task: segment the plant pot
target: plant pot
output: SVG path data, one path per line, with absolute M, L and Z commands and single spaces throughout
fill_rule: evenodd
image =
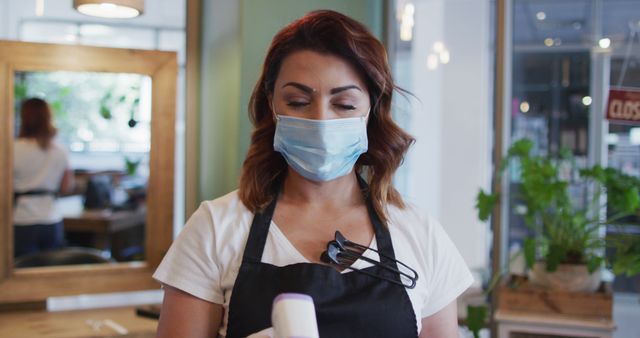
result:
M 597 270 L 592 273 L 589 273 L 586 265 L 563 264 L 559 265 L 556 271 L 552 272 L 547 272 L 545 262 L 536 262 L 533 267 L 529 272 L 529 278 L 532 284 L 553 290 L 572 292 L 593 292 L 597 290 L 601 282 L 601 271 Z

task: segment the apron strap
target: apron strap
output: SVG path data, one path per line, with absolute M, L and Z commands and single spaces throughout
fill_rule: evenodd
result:
M 255 214 L 252 223 L 246 245 L 243 257 L 243 262 L 250 262 L 257 263 L 261 262 L 262 257 L 270 225 L 277 201 L 278 194 L 276 193 L 267 208 L 261 212 Z
M 369 216 L 374 227 L 374 231 L 378 248 L 379 251 L 387 257 L 380 256 L 380 262 L 390 266 L 395 266 L 395 254 L 391 240 L 391 237 L 388 228 L 384 226 L 373 205 L 368 184 L 360 174 L 357 174 L 358 182 L 365 198 Z
M 52 191 L 41 189 L 33 189 L 35 190 L 31 190 L 20 192 L 14 192 L 13 199 L 14 205 L 19 197 L 26 196 L 52 196 L 56 198 L 58 193 L 56 191 Z

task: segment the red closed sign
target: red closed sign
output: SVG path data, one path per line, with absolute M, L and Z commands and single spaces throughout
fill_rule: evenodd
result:
M 610 89 L 607 106 L 607 120 L 629 123 L 640 124 L 640 90 L 636 89 Z

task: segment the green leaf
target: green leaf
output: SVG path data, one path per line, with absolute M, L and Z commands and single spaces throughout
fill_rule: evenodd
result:
M 566 249 L 564 246 L 557 244 L 550 244 L 546 257 L 546 265 L 547 271 L 551 272 L 556 271 L 558 266 L 563 262 L 566 256 Z
M 476 198 L 476 208 L 478 211 L 478 218 L 483 221 L 487 221 L 491 214 L 493 209 L 497 202 L 499 194 L 487 194 L 481 189 Z
M 536 242 L 534 238 L 526 238 L 524 242 L 524 255 L 527 267 L 532 268 L 536 260 Z
M 50 106 L 53 111 L 54 116 L 55 115 L 59 114 L 62 110 L 62 102 L 58 100 L 57 100 L 50 103 Z
M 14 90 L 15 100 L 17 103 L 21 103 L 26 97 L 28 92 L 26 83 L 20 83 L 16 82 L 14 86 Z
M 105 119 L 110 119 L 112 118 L 112 114 L 110 109 L 106 106 L 105 105 L 101 105 L 100 108 L 100 115 Z
M 60 97 L 64 98 L 65 97 L 69 96 L 71 94 L 72 90 L 69 86 L 64 86 L 66 87 L 61 88 L 60 93 Z
M 627 237 L 627 240 L 622 242 L 617 245 L 614 257 L 613 270 L 615 274 L 625 274 L 630 277 L 640 274 L 640 237 L 637 236 L 629 240 Z
M 477 306 L 467 305 L 467 317 L 466 321 L 468 329 L 472 332 L 475 338 L 479 338 L 479 333 L 481 329 L 485 326 L 486 318 L 488 310 L 486 306 Z
M 564 160 L 569 160 L 573 159 L 573 155 L 572 151 L 568 148 L 566 147 L 562 147 L 559 152 L 559 158 L 563 159 Z
M 596 256 L 591 256 L 589 260 L 587 262 L 587 266 L 589 273 L 592 273 L 596 271 L 602 264 L 604 259 L 602 258 L 604 257 Z
M 523 138 L 513 143 L 508 151 L 508 157 L 528 157 L 530 152 L 533 147 L 533 142 L 529 139 Z

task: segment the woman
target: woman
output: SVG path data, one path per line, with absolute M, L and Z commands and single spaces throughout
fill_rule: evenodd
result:
M 383 46 L 363 25 L 341 14 L 330 11 L 315 11 L 288 25 L 274 37 L 250 103 L 250 115 L 255 128 L 242 173 L 239 190 L 213 201 L 204 202 L 192 216 L 154 275 L 164 285 L 165 293 L 158 333 L 160 337 L 209 337 L 213 336 L 244 337 L 269 327 L 271 305 L 274 297 L 283 292 L 307 293 L 313 297 L 321 337 L 457 337 L 456 297 L 472 283 L 472 277 L 461 257 L 438 223 L 405 204 L 390 182 L 413 139 L 392 121 L 390 107 L 394 87 Z M 419 276 L 413 289 L 407 280 L 363 259 L 330 266 L 320 258 L 337 230 L 352 242 L 364 244 L 415 269 Z M 400 264 L 367 250 L 363 256 L 400 268 Z M 359 183 L 359 175 L 367 178 L 366 183 Z
M 44 100 L 37 98 L 32 98 L 24 101 L 21 107 L 21 121 L 19 134 L 14 143 L 14 170 L 13 175 L 14 197 L 14 210 L 13 214 L 14 232 L 14 256 L 19 256 L 43 250 L 53 249 L 61 247 L 63 243 L 63 229 L 62 218 L 55 206 L 56 194 L 71 192 L 73 185 L 73 174 L 69 167 L 69 161 L 66 151 L 59 145 L 52 141 L 56 133 L 56 129 L 53 125 L 50 107 Z

